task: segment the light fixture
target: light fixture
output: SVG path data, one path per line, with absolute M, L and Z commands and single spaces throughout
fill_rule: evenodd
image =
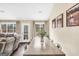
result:
M 5 13 L 5 11 L 4 10 L 0 10 L 0 13 Z
M 42 11 L 38 11 L 38 13 L 42 13 Z

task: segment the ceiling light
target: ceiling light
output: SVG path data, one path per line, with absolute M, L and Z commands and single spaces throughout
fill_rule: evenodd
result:
M 38 11 L 38 13 L 42 13 L 42 11 Z
M 1 14 L 2 13 L 6 12 L 4 10 L 0 10 Z

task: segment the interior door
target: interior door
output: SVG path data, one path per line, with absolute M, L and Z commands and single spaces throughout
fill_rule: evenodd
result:
M 26 25 L 24 25 L 24 38 L 22 39 L 27 40 L 28 40 L 28 26 Z
M 23 29 L 22 27 L 23 30 L 22 31 L 23 35 L 21 36 L 23 36 L 23 40 L 28 40 L 29 38 L 29 25 L 23 24 Z

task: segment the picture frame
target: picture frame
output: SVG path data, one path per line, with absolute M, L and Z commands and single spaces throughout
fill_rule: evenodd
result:
M 62 28 L 63 26 L 63 14 L 60 14 L 57 18 L 57 28 Z
M 56 19 L 53 19 L 52 22 L 52 28 L 56 28 Z
M 75 26 L 79 26 L 79 3 L 77 3 L 77 4 L 73 6 L 66 11 L 66 26 L 68 27 Z

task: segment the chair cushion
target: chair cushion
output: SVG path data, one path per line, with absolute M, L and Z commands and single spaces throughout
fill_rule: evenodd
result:
M 6 37 L 14 37 L 14 34 L 6 34 Z
M 16 47 L 17 49 L 19 44 L 20 38 L 20 36 L 18 34 L 14 34 L 15 39 L 15 43 L 13 48 L 15 51 Z
M 2 37 L 0 39 L 0 53 L 3 53 L 6 43 L 6 38 Z
M 3 53 L 6 43 L 7 42 L 0 42 L 0 53 Z
M 8 53 L 12 52 L 15 39 L 14 37 L 7 37 L 6 41 L 6 45 L 4 51 L 4 53 Z
M 3 33 L 0 33 L 0 37 L 5 37 L 7 36 Z
M 1 43 L 4 39 L 6 42 L 6 38 L 4 37 L 0 37 L 0 38 Z

